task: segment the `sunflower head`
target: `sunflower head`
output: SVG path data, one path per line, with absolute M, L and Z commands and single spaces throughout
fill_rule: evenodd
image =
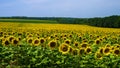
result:
M 106 44 L 105 47 L 111 47 L 111 45 L 110 44 Z
M 15 39 L 12 40 L 12 44 L 14 45 L 18 45 L 19 41 L 16 37 Z
M 27 38 L 33 37 L 33 34 L 29 34 L 28 36 L 27 34 Z
M 70 48 L 69 53 L 72 54 L 73 49 L 70 45 Z
M 3 42 L 2 40 L 2 44 L 6 46 L 8 46 L 10 43 L 6 38 Z
M 9 42 L 12 42 L 13 38 L 14 39 L 16 38 L 13 36 L 9 36 L 8 38 Z
M 57 47 L 57 41 L 53 40 L 49 42 L 48 45 L 50 48 L 51 49 L 53 49 Z
M 77 49 L 73 49 L 72 51 L 72 55 L 78 55 L 79 54 Z
M 99 39 L 95 40 L 96 45 L 97 44 L 100 44 L 102 42 L 100 41 L 102 40 Z
M 99 52 L 100 54 L 104 54 L 103 53 L 104 48 L 102 47 L 100 47 Z
M 91 47 L 87 47 L 85 50 L 86 53 L 88 54 L 92 52 L 92 48 Z
M 103 57 L 101 53 L 97 52 L 95 54 L 95 59 L 102 59 Z
M 76 41 L 74 44 L 75 47 L 78 47 L 79 45 L 78 41 L 77 43 Z
M 120 50 L 117 48 L 113 50 L 113 54 L 117 56 L 120 55 Z
M 85 48 L 80 48 L 79 51 L 79 55 L 87 54 L 85 52 Z
M 103 50 L 103 54 L 105 55 L 109 55 L 111 51 L 111 48 L 109 47 L 105 47 Z
M 119 44 L 115 44 L 115 48 L 119 48 L 120 50 L 120 45 Z
M 64 43 L 60 45 L 59 48 L 59 52 L 62 52 L 62 54 L 66 54 L 69 53 L 70 49 L 70 46 L 68 44 Z
M 69 37 L 72 38 L 72 34 L 69 34 Z
M 87 48 L 88 44 L 86 43 L 82 43 L 81 46 L 83 48 Z
M 70 44 L 72 42 L 69 40 L 65 40 L 66 45 L 67 44 Z
M 45 39 L 44 38 L 40 38 L 40 42 L 42 45 L 45 41 Z
M 33 40 L 33 38 L 28 38 L 27 41 L 27 43 L 32 44 Z
M 40 44 L 40 42 L 38 38 L 37 38 L 32 41 L 34 42 L 32 42 L 34 46 L 39 46 Z

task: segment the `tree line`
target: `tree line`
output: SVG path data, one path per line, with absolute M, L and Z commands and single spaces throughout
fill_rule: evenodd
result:
M 19 16 L 5 17 L 0 17 L 0 19 L 26 19 L 41 20 L 51 20 L 59 22 L 57 23 L 66 24 L 82 24 L 94 26 L 101 27 L 117 28 L 120 28 L 120 16 L 118 15 L 111 15 L 113 16 L 101 17 L 87 18 L 74 18 L 66 17 L 68 18 L 64 17 L 33 17 Z

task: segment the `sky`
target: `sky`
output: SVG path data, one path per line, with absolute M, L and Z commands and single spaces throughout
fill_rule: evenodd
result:
M 70 17 L 85 18 L 98 17 L 102 17 L 114 15 L 120 15 L 120 0 L 0 0 L 0 17 L 3 16 L 20 16 L 37 17 Z

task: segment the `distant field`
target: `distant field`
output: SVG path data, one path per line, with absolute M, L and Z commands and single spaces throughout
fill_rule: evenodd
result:
M 26 19 L 0 19 L 0 22 L 14 22 L 27 23 L 58 23 L 56 21 L 46 20 L 38 20 Z

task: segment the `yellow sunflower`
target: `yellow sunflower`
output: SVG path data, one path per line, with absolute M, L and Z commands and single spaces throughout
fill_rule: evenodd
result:
M 105 55 L 109 55 L 111 51 L 111 48 L 109 47 L 105 47 L 103 50 L 103 54 Z
M 88 54 L 92 52 L 92 48 L 91 47 L 87 47 L 86 49 L 85 47 L 85 52 Z
M 33 43 L 34 46 L 39 46 L 40 45 L 40 41 L 37 37 L 36 39 L 34 39 L 32 43 Z
M 95 54 L 95 59 L 102 59 L 103 57 L 101 53 L 97 52 Z
M 27 39 L 27 44 L 28 42 L 31 46 L 32 45 L 33 39 L 32 37 Z
M 19 40 L 16 38 L 15 37 L 12 41 L 13 46 L 14 45 L 18 45 L 19 44 Z
M 120 51 L 119 48 L 117 48 L 113 50 L 112 53 L 116 56 L 120 55 Z
M 59 52 L 62 52 L 62 54 L 66 54 L 69 53 L 70 49 L 70 46 L 68 44 L 64 43 L 60 45 L 59 48 Z
M 72 51 L 72 55 L 78 55 L 79 54 L 78 49 L 75 49 L 75 47 Z
M 2 45 L 7 46 L 11 43 L 6 39 L 3 41 L 2 40 Z
M 53 49 L 57 47 L 57 41 L 53 40 L 49 42 L 48 45 L 50 48 L 51 49 Z
M 65 40 L 66 45 L 67 44 L 70 44 L 71 42 L 71 40 L 67 40 L 69 39 Z

